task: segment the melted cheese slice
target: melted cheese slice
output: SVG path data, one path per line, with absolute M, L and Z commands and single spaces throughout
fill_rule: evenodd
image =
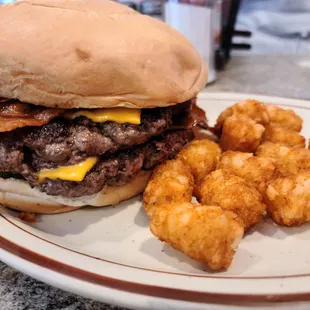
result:
M 38 179 L 39 183 L 41 183 L 47 178 L 52 180 L 59 179 L 63 180 L 81 182 L 84 178 L 88 171 L 93 168 L 93 166 L 97 163 L 98 159 L 97 157 L 90 157 L 83 162 L 74 165 L 55 168 L 56 169 L 45 169 L 41 170 L 38 174 Z
M 140 124 L 141 122 L 141 109 L 118 108 L 106 108 L 104 109 L 84 110 L 80 110 L 73 112 L 68 112 L 65 114 L 65 118 L 72 119 L 76 118 L 80 116 L 84 116 L 90 119 L 94 122 L 98 122 L 99 123 L 103 122 L 112 121 L 119 123 L 123 123 Z

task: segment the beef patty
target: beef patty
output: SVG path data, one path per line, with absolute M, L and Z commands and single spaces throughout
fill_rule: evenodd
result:
M 29 133 L 25 135 L 24 144 L 38 155 L 42 160 L 55 162 L 61 165 L 71 165 L 81 160 L 80 157 L 99 156 L 108 152 L 112 153 L 122 148 L 144 143 L 153 136 L 161 135 L 172 123 L 171 109 L 165 109 L 151 109 L 154 111 L 143 110 L 140 125 L 128 124 L 129 123 L 122 124 L 114 122 L 95 123 L 84 117 L 80 117 L 72 121 L 58 120 L 41 127 L 33 129 Z
M 126 123 L 122 124 L 114 122 L 95 123 L 84 117 L 79 117 L 72 121 L 61 119 L 54 120 L 49 124 L 38 127 L 27 127 L 0 134 L 0 171 L 14 171 L 19 172 L 17 169 L 21 164 L 24 158 L 24 153 L 32 152 L 35 153 L 39 165 L 44 168 L 51 168 L 59 166 L 72 165 L 81 161 L 86 157 L 95 156 L 101 156 L 107 153 L 113 153 L 121 149 L 144 143 L 152 137 L 160 135 L 171 126 L 174 107 L 168 108 L 142 109 L 141 124 L 137 125 Z M 46 161 L 46 167 L 41 165 Z
M 166 160 L 174 157 L 193 136 L 192 131 L 186 130 L 168 131 L 160 137 L 154 138 L 144 144 L 126 150 L 120 151 L 110 156 L 103 156 L 99 161 L 86 175 L 83 181 L 79 182 L 46 179 L 43 183 L 39 184 L 37 180 L 37 175 L 30 163 L 23 164 L 21 173 L 29 182 L 31 186 L 36 187 L 50 195 L 59 195 L 67 197 L 77 197 L 95 194 L 99 192 L 105 185 L 118 186 L 125 184 L 142 170 L 149 170 Z
M 171 125 L 176 124 L 175 119 L 179 120 L 190 113 L 191 107 L 191 102 L 187 102 L 177 106 L 164 108 L 143 109 L 141 113 L 141 124 L 137 125 L 126 123 L 122 124 L 114 122 L 95 123 L 84 117 L 79 117 L 73 120 L 67 120 L 62 118 L 54 119 L 49 123 L 40 127 L 26 127 L 0 134 L 0 166 L 1 176 L 6 177 L 4 172 L 26 178 L 32 187 L 36 187 L 50 195 L 59 195 L 67 197 L 79 197 L 98 193 L 105 185 L 116 186 L 125 184 L 142 170 L 149 170 L 166 160 L 174 157 L 193 136 L 192 130 L 173 130 Z M 63 166 L 73 165 L 93 156 L 100 158 L 95 166 L 87 173 L 83 181 L 79 182 L 46 179 L 43 183 L 39 183 L 37 179 L 38 171 Z

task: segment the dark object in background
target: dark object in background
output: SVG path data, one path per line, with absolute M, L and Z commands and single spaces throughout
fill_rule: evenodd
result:
M 140 7 L 139 9 L 140 13 L 148 15 L 161 19 L 163 19 L 163 2 L 159 0 L 146 0 L 142 2 L 141 1 Z
M 118 1 L 119 3 L 129 7 L 137 11 L 138 11 L 138 7 L 136 3 L 128 1 Z
M 232 49 L 245 49 L 247 50 L 251 48 L 251 44 L 243 43 L 236 44 L 232 43 L 233 36 L 250 37 L 252 32 L 246 31 L 241 31 L 235 30 L 235 26 L 238 12 L 241 4 L 241 0 L 224 0 L 222 10 L 223 13 L 222 18 L 222 32 L 221 45 L 220 49 L 216 54 L 216 66 L 218 70 L 223 69 L 226 63 L 230 57 L 230 53 Z

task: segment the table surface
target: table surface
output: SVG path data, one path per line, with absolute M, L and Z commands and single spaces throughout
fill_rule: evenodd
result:
M 287 97 L 299 99 L 310 99 L 310 89 L 309 85 L 310 77 L 310 58 L 289 56 L 241 56 L 232 58 L 225 70 L 219 73 L 216 82 L 208 86 L 206 91 L 219 92 L 219 91 L 251 93 Z M 0 309 L 34 310 L 45 309 L 54 310 L 52 309 L 73 310 L 81 309 L 92 310 L 120 310 L 125 308 L 114 307 L 80 297 L 57 289 L 24 275 L 0 262 Z

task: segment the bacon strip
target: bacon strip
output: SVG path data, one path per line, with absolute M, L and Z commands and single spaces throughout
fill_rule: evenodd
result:
M 204 129 L 208 129 L 209 127 L 207 123 L 207 119 L 205 111 L 198 107 L 196 103 L 196 99 L 191 100 L 184 103 L 178 104 L 179 111 L 178 112 L 173 118 L 173 124 L 171 129 L 176 129 L 180 128 L 191 129 L 197 126 Z
M 192 103 L 192 109 L 187 122 L 193 127 L 198 126 L 204 129 L 208 129 L 209 127 L 207 123 L 208 122 L 205 111 L 197 106 L 196 101 Z
M 16 101 L 9 101 L 1 104 L 0 109 L 0 132 L 4 132 L 11 131 L 15 129 L 27 126 L 41 126 L 47 124 L 52 119 L 62 114 L 64 110 L 58 109 L 53 109 L 45 108 L 24 103 L 20 103 Z
M 29 126 L 41 126 L 47 124 L 53 119 L 63 114 L 64 110 L 60 109 L 47 108 L 39 106 L 36 106 L 14 100 L 8 100 L 4 98 L 0 98 L 1 105 L 0 106 L 0 132 L 5 132 L 14 130 L 18 128 Z M 200 127 L 204 129 L 208 129 L 207 120 L 205 112 L 196 105 L 196 100 L 194 99 L 177 105 L 178 109 L 174 112 L 172 129 L 182 128 L 183 129 L 190 129 L 196 126 Z

